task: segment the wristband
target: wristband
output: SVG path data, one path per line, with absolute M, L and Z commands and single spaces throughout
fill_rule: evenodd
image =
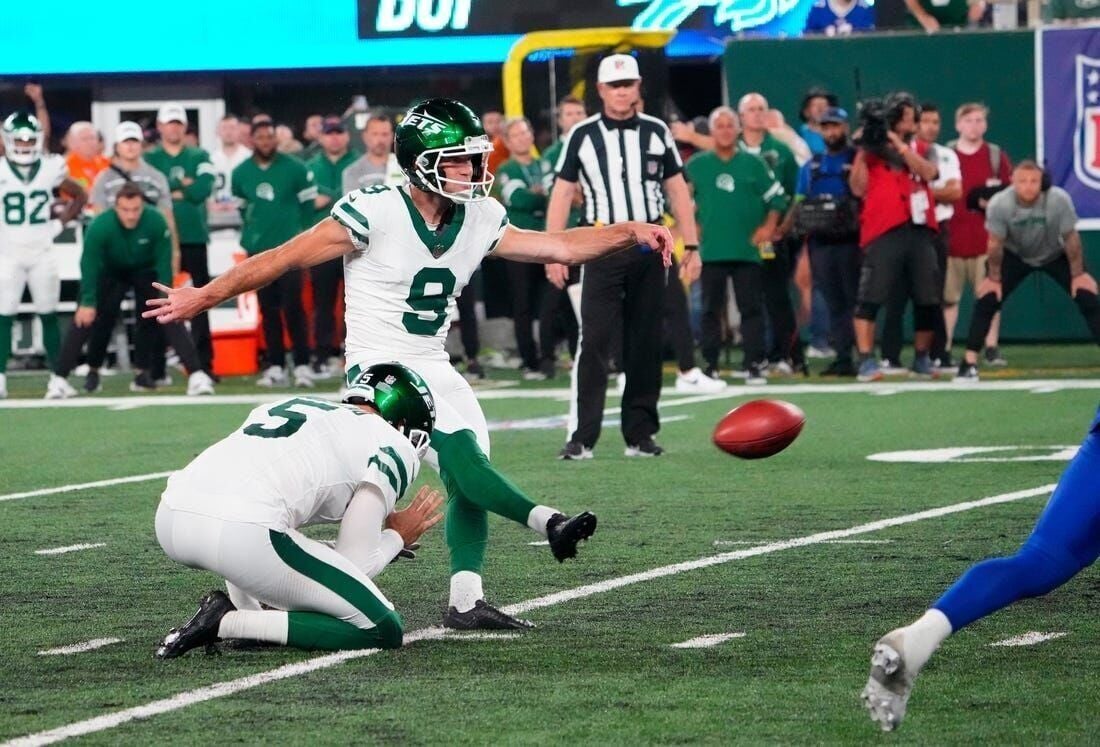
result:
M 698 251 L 698 244 L 684 244 L 684 252 L 694 251 Z

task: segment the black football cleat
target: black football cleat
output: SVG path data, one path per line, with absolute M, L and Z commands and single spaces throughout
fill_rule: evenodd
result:
M 198 610 L 192 618 L 182 626 L 171 630 L 155 651 L 155 658 L 168 659 L 177 657 L 196 647 L 209 645 L 218 642 L 217 634 L 220 622 L 224 615 L 237 609 L 225 593 L 219 590 L 215 590 L 206 594 L 200 601 Z
M 550 547 L 556 559 L 561 562 L 576 556 L 578 543 L 591 537 L 595 532 L 597 525 L 597 517 L 589 512 L 583 512 L 571 517 L 558 513 L 548 519 L 546 529 Z
M 536 627 L 532 622 L 512 617 L 482 600 L 478 600 L 470 611 L 460 612 L 453 606 L 448 609 L 443 618 L 443 627 L 456 630 L 526 630 Z

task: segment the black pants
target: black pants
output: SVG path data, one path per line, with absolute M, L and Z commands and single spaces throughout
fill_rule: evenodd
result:
M 811 239 L 809 246 L 813 288 L 820 289 L 826 301 L 837 362 L 843 364 L 852 362 L 852 351 L 854 344 L 853 316 L 856 305 L 861 259 L 862 255 L 857 243 L 843 244 L 824 244 Z
M 567 288 L 579 280 L 580 272 L 578 267 L 569 267 L 569 280 L 565 288 L 559 288 L 548 282 L 544 282 L 539 314 L 539 343 L 541 360 L 545 363 L 556 361 L 556 347 L 559 341 L 563 339 L 567 341 L 571 355 L 576 356 L 578 332 L 579 328 L 578 321 L 568 294 Z M 539 270 L 543 270 L 542 266 L 538 264 Z
M 775 258 L 762 261 L 763 296 L 772 335 L 771 346 L 767 353 L 768 360 L 774 362 L 790 360 L 797 366 L 804 362 L 790 291 L 790 287 L 800 248 L 798 240 L 784 239 L 774 244 Z
M 973 313 L 966 347 L 968 351 L 979 352 L 982 348 L 994 316 L 1001 308 L 1003 303 L 1025 278 L 1035 271 L 1043 271 L 1069 293 L 1071 285 L 1070 263 L 1064 254 L 1041 267 L 1034 267 L 1026 264 L 1013 252 L 1005 251 L 1001 268 L 1002 288 L 1002 301 L 998 301 L 995 294 L 987 294 L 976 301 Z M 1100 302 L 1095 294 L 1079 290 L 1074 300 L 1085 320 L 1096 344 L 1100 344 Z
M 480 343 L 478 326 L 475 307 L 476 301 L 475 281 L 478 277 L 478 271 L 473 275 L 456 300 L 456 304 L 459 316 L 459 328 L 461 341 L 464 349 L 464 353 L 467 360 L 476 360 L 480 350 Z
M 309 365 L 309 349 L 306 318 L 301 298 L 302 284 L 302 270 L 291 270 L 270 284 L 257 291 L 261 310 L 263 331 L 267 349 L 267 365 L 284 366 L 286 355 L 284 343 L 284 319 L 292 342 L 294 366 Z
M 609 352 L 616 319 L 622 319 L 623 339 L 622 363 L 627 383 L 622 398 L 621 429 L 626 442 L 632 445 L 652 437 L 659 429 L 657 406 L 661 384 L 661 326 L 666 272 L 658 253 L 643 253 L 633 249 L 585 265 L 582 275 L 581 332 L 573 375 L 575 421 L 571 421 L 570 439 L 590 448 L 594 447 L 600 435 L 606 397 Z
M 547 284 L 544 267 L 540 264 L 512 261 L 506 261 L 510 288 L 512 316 L 515 336 L 522 367 L 531 370 L 537 370 L 539 366 L 539 356 L 534 337 L 534 320 L 539 317 L 539 306 L 543 293 L 543 286 Z
M 146 301 L 159 295 L 152 285 L 157 279 L 156 270 L 150 268 L 131 270 L 104 270 L 99 279 L 96 304 L 96 321 L 87 327 L 71 325 L 66 335 L 54 372 L 60 376 L 68 376 L 77 363 L 83 346 L 93 339 L 88 349 L 87 362 L 93 370 L 103 365 L 108 339 L 118 317 L 122 300 L 132 288 L 134 294 L 136 319 L 134 369 L 149 371 L 153 365 L 151 359 L 158 347 L 155 343 L 163 333 L 176 351 L 187 370 L 193 372 L 201 368 L 201 362 L 185 327 L 178 322 L 161 326 L 156 320 L 143 318 L 140 313 L 146 308 Z
M 687 371 L 695 366 L 695 356 L 694 341 L 689 318 L 688 300 L 682 283 L 679 278 L 679 265 L 674 261 L 668 272 L 668 280 L 665 287 L 664 304 L 665 338 L 674 352 L 679 371 Z
M 180 266 L 182 271 L 190 274 L 194 287 L 202 287 L 210 282 L 210 277 L 207 259 L 207 244 L 180 243 Z M 190 320 L 191 336 L 203 370 L 208 372 L 212 371 L 213 349 L 208 316 L 205 311 Z
M 313 308 L 314 354 L 318 362 L 323 362 L 331 356 L 339 356 L 341 351 L 340 345 L 334 338 L 336 326 L 336 308 L 340 283 L 343 279 L 343 259 L 337 258 L 315 266 L 310 271 L 313 294 Z
M 905 310 L 911 297 L 908 291 L 911 282 L 907 275 L 899 278 L 898 283 L 886 305 L 881 341 L 882 357 L 896 363 L 900 360 L 903 343 L 903 323 Z M 940 230 L 932 240 L 935 249 L 941 290 L 946 271 L 948 252 L 948 243 L 947 226 L 941 223 Z M 942 313 L 937 313 L 933 328 L 933 340 L 929 355 L 934 359 L 942 359 L 946 353 L 946 328 Z
M 727 278 L 732 280 L 737 307 L 741 317 L 741 333 L 743 341 L 743 368 L 762 363 L 765 357 L 764 320 L 763 269 L 760 263 L 736 261 L 719 261 L 715 262 L 704 262 L 701 275 L 702 291 L 701 348 L 708 370 L 718 369 L 718 360 L 722 342 L 722 320 L 725 316 L 727 305 Z

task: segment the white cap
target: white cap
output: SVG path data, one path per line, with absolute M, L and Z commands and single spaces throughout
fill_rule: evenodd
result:
M 599 65 L 597 79 L 599 83 L 609 83 L 628 80 L 640 80 L 640 75 L 637 60 L 632 56 L 624 54 L 615 54 L 604 58 Z
M 115 128 L 115 142 L 122 142 L 128 140 L 135 139 L 139 141 L 144 141 L 144 133 L 140 125 L 135 122 L 129 121 L 123 121 Z
M 173 122 L 179 122 L 185 124 L 188 122 L 186 111 L 182 105 L 176 102 L 169 102 L 164 104 L 159 108 L 157 116 L 157 121 L 162 123 Z

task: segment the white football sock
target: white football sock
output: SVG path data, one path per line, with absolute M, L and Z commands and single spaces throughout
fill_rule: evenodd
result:
M 530 511 L 527 521 L 527 525 L 534 531 L 544 537 L 547 535 L 546 526 L 549 519 L 556 514 L 560 513 L 558 510 L 547 506 L 538 505 Z
M 452 575 L 450 585 L 450 606 L 455 607 L 458 612 L 466 612 L 473 608 L 477 601 L 483 599 L 482 579 L 479 574 L 469 571 L 461 571 Z
M 952 634 L 952 627 L 946 616 L 940 611 L 936 609 L 929 609 L 923 616 L 910 625 L 901 629 L 904 639 L 904 655 L 907 668 L 915 675 L 924 666 L 927 661 L 944 640 Z
M 257 640 L 286 646 L 288 634 L 288 612 L 273 610 L 256 611 L 229 611 L 219 623 L 218 638 Z

